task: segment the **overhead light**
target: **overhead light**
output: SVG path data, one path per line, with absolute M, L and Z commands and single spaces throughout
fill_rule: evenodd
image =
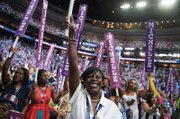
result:
M 140 56 L 145 56 L 145 53 L 144 52 L 140 52 Z
M 126 47 L 125 50 L 134 50 L 134 48 Z
M 130 4 L 127 3 L 122 5 L 121 4 L 120 8 L 125 9 L 126 9 L 130 8 Z
M 176 0 L 161 0 L 160 2 L 160 6 L 166 6 L 164 7 L 170 6 L 174 4 L 175 4 Z
M 137 8 L 142 8 L 146 6 L 148 4 L 144 1 L 140 1 L 142 2 L 138 2 L 136 5 Z
M 125 55 L 130 55 L 130 52 L 124 52 Z

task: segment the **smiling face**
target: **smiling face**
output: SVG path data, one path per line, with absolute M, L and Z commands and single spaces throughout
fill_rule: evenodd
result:
M 96 72 L 96 73 L 89 74 L 85 82 L 85 85 L 87 90 L 90 95 L 97 95 L 101 94 L 101 89 L 103 84 L 102 79 L 103 77 L 101 73 L 100 72 Z
M 132 90 L 135 90 L 136 86 L 136 81 L 135 80 L 131 80 L 129 83 L 129 87 L 128 88 Z
M 151 99 L 152 103 L 155 104 L 156 104 L 157 100 L 157 96 L 155 95 L 153 95 Z
M 44 72 L 43 74 L 42 72 L 41 81 L 44 85 L 45 84 L 48 82 L 49 75 L 48 72 Z
M 38 85 L 46 85 L 48 81 L 49 77 L 49 73 L 45 70 L 40 70 L 38 73 Z
M 104 79 L 103 82 L 103 86 L 105 87 L 109 87 L 109 84 L 108 79 Z

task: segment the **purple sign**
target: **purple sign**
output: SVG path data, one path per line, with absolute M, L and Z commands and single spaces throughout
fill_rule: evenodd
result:
M 77 46 L 77 50 L 78 49 L 81 36 L 81 34 L 83 30 L 85 18 L 86 18 L 87 6 L 86 4 L 81 4 L 78 12 L 78 16 L 76 22 L 76 41 L 78 42 Z M 64 76 L 69 76 L 69 67 L 68 54 L 68 50 L 67 48 L 66 54 L 64 60 L 63 66 L 62 73 Z
M 20 112 L 18 112 L 14 110 L 9 110 L 8 113 L 8 118 L 6 119 L 24 119 L 24 114 Z
M 15 34 L 15 35 L 21 37 L 25 34 L 27 28 L 31 18 L 36 8 L 39 1 L 40 0 L 31 0 L 30 5 L 29 3 L 28 9 L 27 9 L 25 14 Z
M 171 67 L 172 72 L 170 78 L 170 83 L 169 88 L 172 95 L 174 92 L 174 87 L 176 86 L 174 86 L 173 73 L 173 69 Z M 168 80 L 169 80 L 169 79 L 168 78 Z
M 107 44 L 107 52 L 109 67 L 109 73 L 111 81 L 111 88 L 120 88 L 120 73 L 118 67 L 116 54 L 115 47 L 114 35 L 109 32 L 107 33 L 105 33 L 104 38 L 106 40 Z
M 81 35 L 82 32 L 79 30 L 81 22 L 80 24 L 80 21 L 77 20 L 76 23 L 76 30 L 75 28 L 76 32 L 76 36 L 77 46 L 77 51 L 79 48 L 79 46 Z
M 156 37 L 155 30 L 155 20 L 150 20 L 152 21 L 147 21 L 147 27 L 146 42 L 146 50 L 145 65 L 145 72 L 152 73 L 153 71 L 154 66 L 154 62 L 155 46 L 155 35 Z
M 141 73 L 141 79 L 140 77 L 142 85 L 144 86 L 146 81 L 145 72 L 145 68 L 143 68 L 143 71 Z
M 78 15 L 76 22 L 76 31 L 77 35 L 76 33 L 76 39 L 78 43 L 77 48 L 78 49 L 79 48 L 79 44 L 81 36 L 84 26 L 84 24 L 86 16 L 88 5 L 86 4 L 81 4 L 79 8 Z
M 54 45 L 50 45 L 50 47 L 48 51 L 44 65 L 44 69 L 47 69 L 49 65 L 50 61 L 52 57 L 52 55 L 54 48 L 55 45 L 53 44 Z
M 170 91 L 169 88 L 170 90 L 170 85 L 172 77 L 173 71 L 171 67 L 169 70 L 168 80 L 167 78 L 166 83 L 166 87 L 165 91 L 166 93 Z
M 69 76 L 69 63 L 68 54 L 68 50 L 67 48 L 66 54 L 64 58 L 62 70 L 62 74 L 65 76 Z
M 81 4 L 79 8 L 77 20 L 78 21 L 80 22 L 79 29 L 78 27 L 79 31 L 83 31 L 84 25 L 84 23 L 86 16 L 88 5 L 86 4 Z
M 42 43 L 43 43 L 44 32 L 46 20 L 47 9 L 48 5 L 48 1 L 47 0 L 43 0 L 43 4 L 41 16 L 40 27 L 38 39 L 38 45 L 36 53 L 36 67 L 39 67 L 39 64 L 41 56 Z
M 63 80 L 64 76 L 62 74 L 62 69 L 60 65 L 59 64 L 58 68 L 57 72 L 58 70 L 57 77 L 57 83 L 56 92 L 58 95 L 59 90 L 60 91 L 63 84 Z
M 96 67 L 99 67 L 101 64 L 104 51 L 104 47 L 105 43 L 103 42 L 99 42 L 98 49 L 97 50 L 96 63 Z

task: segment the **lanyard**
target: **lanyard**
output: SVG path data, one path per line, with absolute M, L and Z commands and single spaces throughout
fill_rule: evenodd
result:
M 90 119 L 90 106 L 89 101 L 87 95 L 86 96 L 86 112 L 87 110 L 86 115 L 86 119 Z M 101 103 L 100 105 L 99 103 L 98 109 L 94 115 L 92 119 L 97 119 L 95 117 L 98 112 L 102 107 Z

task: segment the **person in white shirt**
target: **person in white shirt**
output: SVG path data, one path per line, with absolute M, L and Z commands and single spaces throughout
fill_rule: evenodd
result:
M 77 41 L 76 40 L 75 25 L 72 17 L 71 16 L 70 21 L 70 23 L 66 18 L 65 23 L 64 22 L 65 27 L 69 29 L 69 43 L 68 47 L 69 65 L 69 79 L 70 93 L 71 97 L 70 102 L 72 111 L 69 115 L 69 119 L 121 119 L 121 114 L 117 106 L 113 102 L 106 98 L 105 98 L 102 90 L 103 82 L 103 74 L 101 70 L 99 68 L 95 67 L 90 67 L 85 70 L 82 74 L 80 78 L 79 73 L 80 75 L 78 68 L 78 58 L 76 45 Z M 82 81 L 80 83 L 80 79 L 81 77 Z
M 147 89 L 141 90 L 138 91 L 138 84 L 136 80 L 137 79 L 132 78 L 132 79 L 127 80 L 125 86 L 125 92 L 122 97 L 123 99 L 124 105 L 126 112 L 127 117 L 133 119 L 139 119 L 139 111 L 138 106 L 139 102 L 139 98 L 144 96 L 147 92 Z
M 144 109 L 144 112 L 142 118 L 145 119 L 161 119 L 159 118 L 163 117 L 162 110 L 160 107 L 159 101 L 157 96 L 151 92 L 151 94 L 150 92 L 147 96 L 147 99 L 145 100 L 143 99 L 141 100 L 143 109 Z

